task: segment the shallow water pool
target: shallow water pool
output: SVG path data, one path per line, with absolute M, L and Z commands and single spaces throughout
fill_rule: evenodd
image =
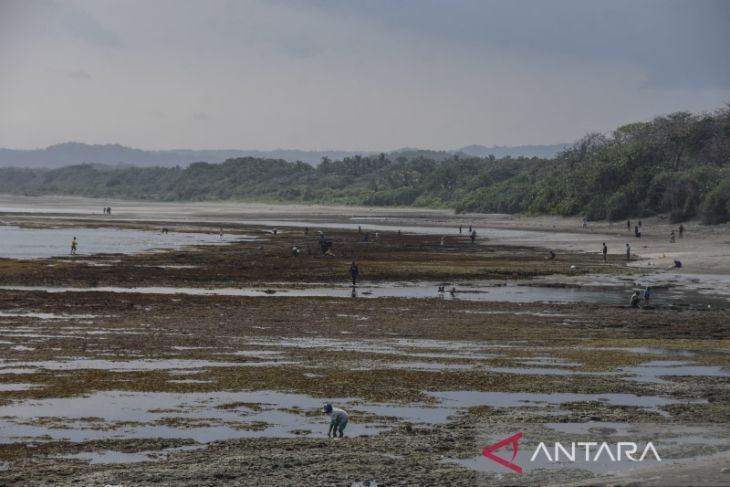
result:
M 106 254 L 131 254 L 159 249 L 179 248 L 185 246 L 205 244 L 207 245 L 225 243 L 252 238 L 224 234 L 222 238 L 218 233 L 192 233 L 170 232 L 165 234 L 161 232 L 107 228 L 77 228 L 31 229 L 8 225 L 0 225 L 0 258 L 25 259 L 45 258 L 69 255 L 72 238 L 76 237 L 78 244 L 77 255 Z

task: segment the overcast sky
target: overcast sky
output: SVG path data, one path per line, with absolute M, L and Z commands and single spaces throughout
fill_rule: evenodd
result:
M 0 147 L 37 148 L 60 142 L 116 143 L 149 149 L 193 148 L 389 150 L 407 146 L 436 149 L 457 148 L 468 144 L 507 145 L 571 142 L 589 131 L 608 131 L 621 124 L 679 110 L 711 111 L 730 101 L 730 1 L 578 0 L 380 0 L 205 0 L 0 0 Z

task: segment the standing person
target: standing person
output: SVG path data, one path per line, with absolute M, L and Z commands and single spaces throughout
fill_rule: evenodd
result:
M 627 230 L 630 231 L 631 229 L 631 222 L 630 220 L 631 219 L 627 220 Z
M 307 236 L 308 236 L 309 232 L 309 228 L 307 227 L 305 227 L 304 231 L 304 235 Z
M 608 253 L 607 247 L 605 242 L 604 241 L 602 248 L 602 252 L 604 263 L 607 262 L 607 251 Z
M 649 306 L 651 295 L 652 294 L 651 289 L 648 285 L 644 291 L 643 295 L 644 301 L 644 305 L 645 307 Z
M 468 229 L 470 234 L 471 234 L 472 230 L 472 225 L 470 224 Z
M 77 240 L 76 236 L 74 236 L 71 243 L 71 249 L 70 251 L 71 255 L 76 255 L 77 251 Z
M 676 241 L 676 237 L 675 230 L 672 229 L 670 235 L 670 243 L 675 243 Z
M 463 227 L 464 226 L 460 224 L 459 227 L 459 234 L 462 234 Z
M 638 227 L 641 228 L 642 228 L 642 221 L 640 220 L 638 220 Z
M 223 240 L 223 230 L 222 225 L 219 229 L 219 239 Z
M 685 228 L 684 229 L 683 224 L 680 224 L 679 227 L 679 237 L 680 239 L 684 237 L 683 236 Z
M 476 238 L 477 234 L 476 230 L 471 230 L 471 234 L 470 236 L 472 245 L 473 243 L 474 245 Z
M 632 308 L 638 308 L 640 300 L 640 295 L 638 290 L 635 290 L 630 299 L 630 304 Z
M 338 433 L 340 438 L 342 438 L 344 430 L 347 425 L 349 418 L 348 414 L 342 408 L 333 407 L 331 403 L 326 403 L 323 408 L 323 413 L 331 415 L 330 425 L 328 431 L 328 437 L 337 437 Z
M 626 243 L 626 255 L 627 261 L 630 261 L 631 259 L 631 248 L 629 243 Z
M 637 224 L 634 229 L 636 239 L 637 238 L 641 238 L 641 233 L 640 228 Z
M 352 285 L 356 287 L 356 283 L 359 276 L 359 271 L 358 267 L 355 262 L 356 261 L 353 261 L 349 269 L 350 274 L 352 279 Z

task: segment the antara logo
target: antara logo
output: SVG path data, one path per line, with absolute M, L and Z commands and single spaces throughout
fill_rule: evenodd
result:
M 549 463 L 582 461 L 589 462 L 597 462 L 601 460 L 615 462 L 620 462 L 625 460 L 633 462 L 641 462 L 651 455 L 655 460 L 661 462 L 661 459 L 654 445 L 650 442 L 644 447 L 641 455 L 637 458 L 640 449 L 638 444 L 633 442 L 620 442 L 612 446 L 606 442 L 572 442 L 569 447 L 556 441 L 550 449 L 544 442 L 540 442 L 531 457 L 529 462 L 535 462 L 542 455 Z M 484 456 L 522 475 L 523 469 L 518 465 L 513 463 L 517 456 L 519 448 L 519 440 L 523 437 L 523 433 L 519 432 L 486 448 L 481 452 Z M 510 461 L 495 455 L 494 452 L 508 445 L 512 446 L 512 457 Z M 584 455 L 578 456 L 578 452 L 584 452 Z
M 512 462 L 514 461 L 518 453 L 519 441 L 522 437 L 524 433 L 520 432 L 512 436 L 490 446 L 486 448 L 481 453 L 486 457 L 518 473 L 522 474 L 522 468 Z M 513 450 L 512 461 L 507 461 L 491 453 L 509 444 L 512 444 Z

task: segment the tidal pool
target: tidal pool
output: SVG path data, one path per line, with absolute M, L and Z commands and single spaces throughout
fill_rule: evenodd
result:
M 529 414 L 553 414 L 563 403 L 600 400 L 615 406 L 634 406 L 666 414 L 660 407 L 681 402 L 669 398 L 628 394 L 580 394 L 564 393 L 552 394 L 462 391 L 427 392 L 439 402 L 432 404 L 374 403 L 355 398 L 317 398 L 302 394 L 272 391 L 228 391 L 179 393 L 104 391 L 77 397 L 19 401 L 0 407 L 0 443 L 11 443 L 21 438 L 47 438 L 79 442 L 103 439 L 176 438 L 193 440 L 201 443 L 240 437 L 289 437 L 305 435 L 323 436 L 326 432 L 328 418 L 319 411 L 325 401 L 341 406 L 352 414 L 346 433 L 351 436 L 370 435 L 404 422 L 429 426 L 445 423 L 449 418 L 471 406 L 485 405 L 498 408 L 523 408 Z
M 201 443 L 241 437 L 291 437 L 305 435 L 326 436 L 329 417 L 319 412 L 325 401 L 344 407 L 350 414 L 383 415 L 411 422 L 443 422 L 449 414 L 456 411 L 452 408 L 401 407 L 396 405 L 364 404 L 354 398 L 315 398 L 302 394 L 268 391 L 215 392 L 201 393 L 145 393 L 110 391 L 94 393 L 79 397 L 42 400 L 26 400 L 0 407 L 0 443 L 10 443 L 24 437 L 63 439 L 76 442 L 105 439 L 174 438 L 191 439 Z M 366 416 L 363 420 L 351 420 L 346 431 L 349 436 L 369 435 L 391 426 L 380 421 L 368 420 Z
M 212 245 L 253 238 L 223 234 L 222 238 L 218 233 L 194 233 L 170 232 L 165 234 L 161 232 L 110 228 L 77 228 L 31 229 L 8 225 L 0 225 L 0 258 L 25 259 L 45 258 L 69 255 L 72 238 L 77 237 L 78 246 L 77 255 L 106 254 L 131 254 L 159 249 L 168 249 L 201 244 Z
M 615 305 L 627 305 L 633 288 L 616 289 L 543 287 L 511 284 L 507 285 L 495 285 L 487 283 L 474 283 L 456 286 L 456 292 L 437 293 L 440 283 L 415 282 L 386 283 L 360 285 L 356 287 L 308 285 L 301 287 L 278 287 L 280 282 L 271 287 L 215 288 L 172 287 L 164 286 L 134 287 L 101 286 L 93 287 L 0 286 L 0 289 L 18 291 L 43 291 L 51 293 L 100 292 L 141 294 L 213 296 L 268 297 L 331 297 L 372 299 L 377 298 L 403 298 L 436 299 L 493 302 L 532 303 L 542 302 L 551 303 L 576 303 L 580 302 Z M 660 305 L 678 304 L 711 305 L 726 307 L 730 305 L 730 298 L 720 297 L 713 298 L 695 293 L 665 292 L 655 291 L 652 303 Z
M 662 379 L 661 377 L 683 376 L 686 377 L 719 377 L 730 378 L 730 367 L 726 366 L 709 366 L 693 365 L 687 362 L 681 361 L 652 361 L 633 367 L 626 367 L 619 369 L 622 373 L 630 374 L 627 379 L 643 382 L 662 384 L 667 384 L 672 382 L 670 380 Z

